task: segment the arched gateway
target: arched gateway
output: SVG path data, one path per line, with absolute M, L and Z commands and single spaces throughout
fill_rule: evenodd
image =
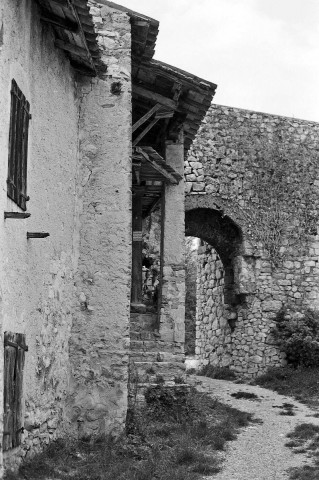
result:
M 265 341 L 268 333 L 265 324 L 263 336 L 259 329 L 263 320 L 261 315 L 259 299 L 256 295 L 257 287 L 256 282 L 261 266 L 260 254 L 246 241 L 240 228 L 230 217 L 226 215 L 213 197 L 209 195 L 187 195 L 185 205 L 185 232 L 187 236 L 199 237 L 202 241 L 198 251 L 197 300 L 196 329 L 196 354 L 201 365 L 209 363 L 219 366 L 228 366 L 240 373 L 254 375 L 264 368 L 270 362 L 280 362 L 280 357 L 274 347 Z

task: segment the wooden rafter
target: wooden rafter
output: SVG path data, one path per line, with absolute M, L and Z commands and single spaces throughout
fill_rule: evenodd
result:
M 151 91 L 145 88 L 138 85 L 133 85 L 133 95 L 140 96 L 147 99 L 160 104 L 169 108 L 172 110 L 176 110 L 177 108 L 177 103 L 173 100 L 160 94 Z
M 148 112 L 135 123 L 132 128 L 132 134 L 155 113 L 161 108 L 161 106 L 160 104 L 156 104 L 155 106 L 151 108 Z
M 150 123 L 132 143 L 132 146 L 135 147 L 139 142 L 148 132 L 159 120 L 159 118 L 155 118 Z
M 82 57 L 83 56 L 87 56 L 87 52 L 86 49 L 83 48 L 73 44 L 65 42 L 62 40 L 59 39 L 55 40 L 55 46 L 58 48 L 69 52 Z
M 161 119 L 168 118 L 172 118 L 174 115 L 174 111 L 169 109 L 167 109 L 164 107 L 163 107 L 156 113 L 155 118 Z
M 59 17 L 59 16 L 52 13 L 47 10 L 43 10 L 41 13 L 41 19 L 42 21 L 59 27 L 65 30 L 76 33 L 79 29 L 79 27 L 77 23 L 70 20 Z
M 162 167 L 155 161 L 141 148 L 139 148 L 138 151 L 144 158 L 148 163 L 152 165 L 153 169 L 157 171 L 168 180 L 173 184 L 178 184 L 178 180 L 174 177 L 174 175 L 169 172 L 164 168 Z

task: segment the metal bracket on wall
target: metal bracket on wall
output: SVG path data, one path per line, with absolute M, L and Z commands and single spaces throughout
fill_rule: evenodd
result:
M 7 219 L 11 218 L 14 219 L 25 219 L 30 217 L 31 215 L 30 213 L 20 212 L 6 212 L 5 210 L 4 214 L 4 218 Z
M 49 236 L 50 236 L 50 234 L 46 232 L 27 232 L 27 239 L 34 238 L 45 238 Z

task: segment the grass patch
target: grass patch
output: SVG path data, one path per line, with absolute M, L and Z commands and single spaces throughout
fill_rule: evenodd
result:
M 234 372 L 227 367 L 219 367 L 211 365 L 205 365 L 199 370 L 198 375 L 205 376 L 213 379 L 232 380 L 236 380 L 236 376 Z
M 301 367 L 296 369 L 289 367 L 285 367 L 283 368 L 272 368 L 265 374 L 256 378 L 254 383 L 263 387 L 276 391 L 281 394 L 291 396 L 297 400 L 313 408 L 319 406 L 319 368 L 309 368 Z
M 227 442 L 235 439 L 240 428 L 246 426 L 253 420 L 251 415 L 223 404 L 205 394 L 199 394 L 195 390 L 187 391 L 181 387 L 172 389 L 158 385 L 148 389 L 146 406 L 129 412 L 127 420 L 127 431 L 121 438 L 115 439 L 110 437 L 92 438 L 83 438 L 77 441 L 67 438 L 55 441 L 42 453 L 33 457 L 21 467 L 18 474 L 7 474 L 6 480 L 17 480 L 28 478 L 34 480 L 153 480 L 199 480 L 204 475 L 215 475 L 221 468 L 221 458 L 219 451 L 224 450 Z
M 313 465 L 305 465 L 295 468 L 289 470 L 291 480 L 314 480 L 319 478 L 319 426 L 308 423 L 304 423 L 297 426 L 294 431 L 289 433 L 287 437 L 292 439 L 285 444 L 288 447 L 292 448 L 293 452 L 297 454 L 302 453 L 306 453 L 313 461 Z

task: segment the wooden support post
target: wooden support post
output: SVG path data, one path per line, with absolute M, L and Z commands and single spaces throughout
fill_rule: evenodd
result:
M 132 282 L 131 303 L 135 305 L 142 304 L 142 199 L 145 189 L 138 187 L 134 187 L 132 203 L 132 223 L 133 229 L 132 236 L 133 234 L 132 243 Z

